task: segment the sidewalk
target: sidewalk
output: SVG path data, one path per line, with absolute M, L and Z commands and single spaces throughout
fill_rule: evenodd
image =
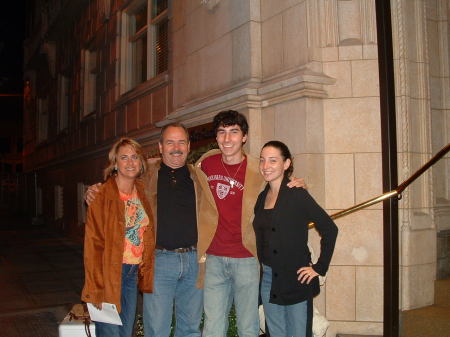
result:
M 71 308 L 72 304 L 80 302 L 80 295 L 83 283 L 82 247 L 63 237 L 45 228 L 26 225 L 9 226 L 2 223 L 0 229 L 0 335 L 4 337 L 58 337 L 58 325 Z

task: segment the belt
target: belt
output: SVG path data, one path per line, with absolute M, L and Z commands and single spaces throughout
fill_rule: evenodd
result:
M 156 245 L 155 249 L 165 251 L 180 253 L 183 253 L 192 251 L 196 251 L 196 247 L 195 245 L 188 247 L 184 248 L 168 249 L 165 248 L 160 246 Z

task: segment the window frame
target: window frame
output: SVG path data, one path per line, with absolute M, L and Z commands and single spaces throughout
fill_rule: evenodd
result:
M 83 94 L 81 97 L 81 103 L 80 120 L 82 120 L 88 116 L 96 112 L 97 104 L 97 78 L 98 74 L 97 51 L 93 48 L 87 48 L 82 50 L 82 64 L 83 86 Z
M 156 38 L 157 25 L 166 20 L 169 22 L 169 11 L 170 1 L 168 1 L 168 7 L 156 16 L 152 18 L 152 11 L 155 0 L 133 0 L 125 7 L 119 15 L 121 15 L 120 59 L 120 86 L 119 88 L 120 96 L 146 83 L 150 82 L 154 79 L 167 73 L 167 69 L 157 73 L 155 68 L 156 62 Z M 144 35 L 146 35 L 146 73 L 144 81 L 136 81 L 136 65 L 133 59 L 133 44 L 140 39 Z M 132 26 L 133 14 L 137 12 L 141 7 L 147 5 L 147 19 L 145 25 L 136 32 L 132 32 Z M 169 54 L 167 49 L 167 58 L 169 58 Z
M 57 132 L 58 134 L 68 129 L 68 124 L 70 105 L 71 94 L 70 89 L 70 79 L 66 76 L 59 74 L 58 77 L 58 95 L 57 100 L 58 98 L 57 127 Z

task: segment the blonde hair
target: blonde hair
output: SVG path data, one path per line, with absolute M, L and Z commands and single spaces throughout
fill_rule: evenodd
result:
M 107 180 L 108 178 L 117 174 L 117 170 L 116 166 L 117 162 L 117 155 L 120 148 L 127 145 L 132 147 L 135 151 L 138 156 L 141 163 L 141 167 L 139 176 L 146 172 L 147 168 L 147 162 L 144 157 L 141 145 L 133 139 L 124 137 L 114 143 L 109 152 L 108 156 L 109 162 L 108 166 L 104 170 L 104 180 Z

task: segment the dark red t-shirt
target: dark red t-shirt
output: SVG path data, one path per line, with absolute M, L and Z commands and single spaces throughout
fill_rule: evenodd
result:
M 221 154 L 206 157 L 202 162 L 201 167 L 207 176 L 208 182 L 215 200 L 219 215 L 219 220 L 216 232 L 212 242 L 206 253 L 213 255 L 238 258 L 251 257 L 252 255 L 242 244 L 241 220 L 242 214 L 242 202 L 247 161 L 245 157 L 242 163 L 234 165 L 228 165 L 222 162 Z

